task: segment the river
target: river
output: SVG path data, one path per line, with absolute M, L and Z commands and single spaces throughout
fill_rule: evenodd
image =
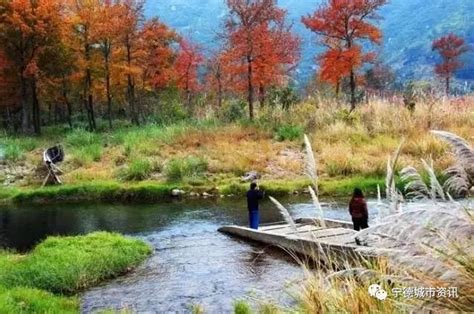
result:
M 304 273 L 301 267 L 288 255 L 272 248 L 231 238 L 216 231 L 220 226 L 228 224 L 246 225 L 247 215 L 244 202 L 226 199 L 212 200 L 202 200 L 166 202 L 154 205 L 64 205 L 30 206 L 0 209 L 0 246 L 25 252 L 49 235 L 76 235 L 101 230 L 118 232 L 143 239 L 152 245 L 154 252 L 148 260 L 131 273 L 84 292 L 81 296 L 82 311 L 88 313 L 103 309 L 114 309 L 125 308 L 142 313 L 169 312 L 189 312 L 192 304 L 201 304 L 207 312 L 231 312 L 233 301 L 240 298 L 255 300 L 272 300 L 279 303 L 290 303 L 294 300 L 290 296 L 296 282 L 303 280 Z M 314 208 L 306 196 L 281 200 L 288 208 L 293 217 L 315 216 Z M 345 202 L 324 202 L 325 217 L 349 220 Z M 261 223 L 280 221 L 281 217 L 277 210 L 268 202 L 263 202 L 261 210 Z M 372 217 L 375 213 L 376 202 L 369 202 Z

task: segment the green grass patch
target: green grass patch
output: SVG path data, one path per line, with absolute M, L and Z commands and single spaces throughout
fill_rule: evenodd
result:
M 126 168 L 119 170 L 119 178 L 126 181 L 141 181 L 145 180 L 149 178 L 153 170 L 152 164 L 149 160 L 145 159 L 133 159 Z
M 94 162 L 100 161 L 102 154 L 102 146 L 99 144 L 88 144 L 90 145 L 73 148 L 71 152 L 72 158 L 72 162 L 76 165 L 80 167 L 87 166 Z
M 39 146 L 39 141 L 34 138 L 27 137 L 9 138 L 7 137 L 2 140 L 3 144 L 0 148 L 2 150 L 1 154 L 5 160 L 12 162 L 17 162 L 25 158 L 25 153 L 29 152 L 35 149 Z
M 0 191 L 0 202 L 3 201 L 5 201 L 12 198 L 17 194 L 19 190 L 15 188 L 9 187 L 5 187 L 7 188 L 1 188 Z
M 304 130 L 303 127 L 292 125 L 284 125 L 279 127 L 276 131 L 276 139 L 279 141 L 286 141 L 286 140 L 290 141 L 294 141 L 299 139 L 303 137 Z
M 136 183 L 98 182 L 70 185 L 63 185 L 32 189 L 8 189 L 0 191 L 0 203 L 35 204 L 67 203 L 76 202 L 129 203 L 151 203 L 171 198 L 171 191 L 176 188 L 200 193 L 212 190 L 217 186 L 221 195 L 244 195 L 249 188 L 249 184 L 236 181 L 224 183 L 214 182 L 209 182 L 196 178 L 179 183 L 156 183 L 148 181 Z M 370 195 L 376 195 L 378 184 L 383 193 L 385 189 L 385 178 L 356 176 L 349 178 L 333 178 L 320 180 L 319 191 L 322 196 L 345 196 L 350 195 L 355 187 L 359 187 L 366 193 Z M 284 180 L 264 181 L 260 183 L 261 188 L 266 191 L 267 195 L 280 196 L 291 194 L 296 191 L 301 192 L 307 189 L 310 181 L 304 178 L 293 180 Z M 397 181 L 397 188 L 403 192 L 403 184 Z
M 88 146 L 94 144 L 101 144 L 102 141 L 100 135 L 87 131 L 83 129 L 76 129 L 67 134 L 67 135 L 65 139 L 65 142 L 68 146 L 73 147 L 83 147 Z
M 36 203 L 40 204 L 47 203 L 61 203 L 90 201 L 94 202 L 117 203 L 127 203 L 131 202 L 148 203 L 159 201 L 170 197 L 172 189 L 177 187 L 175 185 L 144 182 L 137 184 L 121 184 L 114 182 L 94 182 L 89 183 L 70 185 L 51 186 L 42 188 L 17 190 L 11 197 L 12 202 L 21 204 Z
M 325 180 L 320 181 L 320 194 L 326 196 L 343 196 L 352 195 L 354 188 L 359 187 L 366 193 L 370 195 L 376 195 L 377 191 L 377 185 L 380 186 L 381 192 L 385 191 L 385 178 L 367 177 L 353 177 L 349 178 L 340 178 Z M 401 184 L 397 182 L 397 188 L 402 188 Z
M 18 287 L 25 287 L 45 290 L 53 293 L 72 294 L 93 286 L 106 279 L 111 278 L 126 272 L 140 263 L 151 253 L 150 247 L 142 241 L 125 237 L 118 234 L 102 232 L 97 232 L 85 236 L 67 237 L 50 237 L 36 247 L 28 255 L 20 256 L 3 253 L 4 257 L 0 259 L 2 270 L 0 274 L 0 284 L 7 288 Z
M 71 313 L 79 313 L 79 301 L 77 297 L 69 297 L 57 296 L 51 293 L 42 290 L 20 287 L 8 289 L 0 287 L 0 313 L 10 314 L 27 313 L 62 313 L 66 314 Z
M 288 181 L 283 180 L 279 181 L 262 181 L 260 184 L 260 188 L 265 191 L 266 194 L 272 196 L 282 196 L 290 194 L 296 191 L 301 191 L 305 189 L 310 185 L 310 181 L 305 179 L 298 180 Z M 244 195 L 248 191 L 250 187 L 250 183 L 234 182 L 226 185 L 220 186 L 220 193 L 224 195 Z
M 203 175 L 208 168 L 208 164 L 207 160 L 201 157 L 190 156 L 185 158 L 179 159 L 173 159 L 169 161 L 165 168 L 165 173 L 168 180 L 172 182 L 176 182 L 181 181 L 187 178 L 197 178 Z

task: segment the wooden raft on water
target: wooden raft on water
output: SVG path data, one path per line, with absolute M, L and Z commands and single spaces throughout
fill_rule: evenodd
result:
M 326 257 L 334 261 L 347 261 L 348 259 L 357 259 L 376 255 L 371 247 L 357 245 L 355 239 L 357 232 L 352 229 L 352 223 L 335 220 L 325 219 L 326 228 L 321 227 L 317 220 L 309 218 L 303 218 L 295 220 L 297 231 L 293 230 L 290 225 L 284 222 L 275 223 L 263 225 L 257 230 L 252 229 L 240 226 L 223 226 L 217 231 L 243 239 L 261 243 L 277 247 L 289 252 L 298 254 L 314 258 Z

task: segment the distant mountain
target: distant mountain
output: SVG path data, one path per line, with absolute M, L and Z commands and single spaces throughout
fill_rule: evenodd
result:
M 383 61 L 392 66 L 400 79 L 428 79 L 433 77 L 433 64 L 439 59 L 431 50 L 431 43 L 433 39 L 448 32 L 453 32 L 465 38 L 471 48 L 470 52 L 464 55 L 465 68 L 457 73 L 458 80 L 465 80 L 474 81 L 474 0 L 391 0 L 380 12 L 383 18 L 379 23 L 384 33 L 384 44 L 377 49 L 381 54 Z M 217 45 L 215 37 L 222 28 L 222 23 L 227 13 L 227 9 L 224 0 L 146 0 L 146 13 L 147 17 L 157 16 L 162 20 L 185 36 L 189 37 L 197 42 L 206 49 L 211 49 Z M 289 17 L 294 24 L 294 30 L 302 39 L 302 59 L 296 76 L 300 83 L 306 82 L 315 70 L 314 58 L 319 49 L 313 34 L 304 28 L 300 21 L 301 16 L 313 12 L 323 0 L 280 0 L 279 5 L 288 10 Z

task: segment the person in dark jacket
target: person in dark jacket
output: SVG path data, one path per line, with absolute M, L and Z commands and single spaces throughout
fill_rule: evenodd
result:
M 353 222 L 354 230 L 358 231 L 362 229 L 368 228 L 368 212 L 367 203 L 362 192 L 361 188 L 354 188 L 353 196 L 349 204 L 349 211 Z
M 253 182 L 250 186 L 250 190 L 247 193 L 247 202 L 249 214 L 249 224 L 250 228 L 254 229 L 258 229 L 259 223 L 259 200 L 263 199 L 264 195 L 264 191 L 259 190 L 257 184 Z

